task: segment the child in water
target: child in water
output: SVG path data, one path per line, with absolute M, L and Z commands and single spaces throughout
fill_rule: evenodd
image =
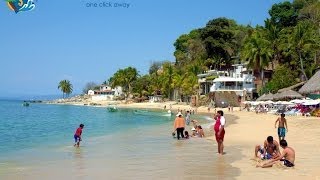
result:
M 185 139 L 189 139 L 189 135 L 188 131 L 185 131 L 184 133 Z
M 84 129 L 84 124 L 80 124 L 76 131 L 74 135 L 75 144 L 73 145 L 79 147 L 80 145 L 80 141 L 82 140 L 81 136 L 82 132 L 83 127 Z

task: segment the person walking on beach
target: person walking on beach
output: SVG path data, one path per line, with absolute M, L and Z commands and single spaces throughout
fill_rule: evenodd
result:
M 218 144 L 218 153 L 221 155 L 223 155 L 223 151 L 224 147 L 223 143 L 225 132 L 224 128 L 226 121 L 223 115 L 224 114 L 223 111 L 219 110 L 215 116 L 214 118 L 216 121 L 214 127 L 215 134 L 216 140 Z
M 289 148 L 286 140 L 282 140 L 280 141 L 280 145 L 283 149 L 283 150 L 282 154 L 278 157 L 274 159 L 272 159 L 264 164 L 255 166 L 257 167 L 261 167 L 263 168 L 272 167 L 278 160 L 283 161 L 283 165 L 287 167 L 294 167 L 295 155 L 295 150 L 292 148 L 290 146 Z
M 275 128 L 277 128 L 277 122 L 278 124 L 278 133 L 279 141 L 285 138 L 286 132 L 288 132 L 288 128 L 287 123 L 285 116 L 284 112 L 283 114 L 282 112 L 281 117 L 278 118 L 275 122 Z
M 80 141 L 82 141 L 81 134 L 82 136 L 82 129 L 84 128 L 84 124 L 80 124 L 79 127 L 80 128 L 77 128 L 75 133 L 74 136 L 75 144 L 73 145 L 79 147 L 80 145 Z
M 184 133 L 185 125 L 185 120 L 182 116 L 182 114 L 183 113 L 179 112 L 178 113 L 176 116 L 176 118 L 174 122 L 174 131 L 177 131 L 177 138 L 179 141 L 181 135 L 182 138 L 184 138 L 184 134 L 182 133 Z

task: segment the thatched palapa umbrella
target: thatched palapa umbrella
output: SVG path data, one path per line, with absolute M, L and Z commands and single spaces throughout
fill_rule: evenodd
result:
M 262 101 L 262 100 L 266 95 L 267 94 L 263 94 L 263 95 L 256 99 L 256 101 Z
M 274 99 L 274 95 L 272 93 L 268 93 L 263 99 L 264 101 L 273 100 Z
M 275 94 L 274 99 L 278 100 L 285 99 L 292 99 L 303 98 L 303 96 L 297 92 L 292 90 L 286 90 L 288 91 L 284 91 L 280 93 Z
M 320 91 L 320 70 L 316 72 L 316 74 L 311 77 L 307 82 L 307 83 L 304 84 L 299 91 L 299 93 L 303 94 L 307 94 L 314 93 L 318 91 Z
M 264 94 L 257 99 L 256 101 L 264 101 L 273 100 L 273 94 L 271 93 L 267 93 L 269 94 Z

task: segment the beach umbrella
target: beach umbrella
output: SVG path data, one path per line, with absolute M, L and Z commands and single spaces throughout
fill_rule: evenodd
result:
M 317 71 L 315 75 L 314 75 L 303 85 L 299 91 L 299 93 L 306 94 L 314 93 L 315 92 L 320 91 L 320 70 L 318 71 Z
M 301 104 L 303 105 L 307 105 L 305 106 L 312 105 L 316 105 L 320 104 L 320 101 L 316 100 L 308 100 L 303 103 Z
M 252 102 L 250 101 L 245 101 L 241 103 L 245 104 L 250 104 Z
M 296 99 L 289 101 L 289 102 L 297 104 L 300 104 L 306 101 L 307 100 L 301 99 Z
M 273 104 L 274 102 L 270 100 L 266 101 L 267 104 Z
M 291 90 L 289 90 L 279 93 L 277 93 L 274 97 L 274 99 L 279 100 L 284 99 L 288 99 L 288 98 L 290 99 L 303 98 L 303 96 L 295 91 Z
M 280 104 L 285 105 L 293 105 L 295 103 L 285 101 L 281 101 Z
M 262 101 L 253 101 L 252 100 L 251 105 L 255 106 L 263 103 Z

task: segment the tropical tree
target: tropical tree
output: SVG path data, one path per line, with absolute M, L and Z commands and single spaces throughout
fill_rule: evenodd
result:
M 205 46 L 200 36 L 200 30 L 198 29 L 194 29 L 196 30 L 193 30 L 188 34 L 181 35 L 176 41 L 174 45 L 176 49 L 174 53 L 174 55 L 176 58 L 176 64 L 178 67 L 182 67 L 195 61 L 203 62 L 206 58 L 207 56 Z
M 172 84 L 174 73 L 174 65 L 170 62 L 164 62 L 162 66 L 162 71 L 160 75 L 160 81 L 162 85 L 162 92 L 165 92 L 170 100 L 172 98 L 172 94 L 173 84 Z
M 220 65 L 221 63 L 225 63 L 227 66 L 231 64 L 230 59 L 231 61 L 231 56 L 235 55 L 236 54 L 235 49 L 235 35 L 234 28 L 236 25 L 235 21 L 225 18 L 218 18 L 216 19 L 210 20 L 205 27 L 201 29 L 201 38 L 204 42 L 208 58 L 214 59 L 216 61 L 214 61 L 216 65 Z
M 266 85 L 267 92 L 268 91 L 274 93 L 275 93 L 280 89 L 291 86 L 297 83 L 296 79 L 297 75 L 297 74 L 288 67 L 284 65 L 281 65 L 276 68 L 273 74 L 271 81 L 269 81 Z
M 265 34 L 263 35 L 265 36 L 267 41 L 270 43 L 272 51 L 273 51 L 271 60 L 272 66 L 273 71 L 275 62 L 279 62 L 281 58 L 281 51 L 279 46 L 280 44 L 281 29 L 277 26 L 269 19 L 268 19 L 266 20 L 265 21 L 265 28 L 263 29 Z
M 145 96 L 146 96 L 151 93 L 149 93 L 149 89 L 151 82 L 150 74 L 149 76 L 148 74 L 143 76 L 137 78 L 137 79 L 138 80 L 134 81 L 132 90 L 134 94 L 135 93 L 136 93 L 140 95 L 140 97 Z
M 244 60 L 248 62 L 248 66 L 255 70 L 258 70 L 260 74 L 260 77 L 262 81 L 262 87 L 264 87 L 264 68 L 268 66 L 273 53 L 272 51 L 270 42 L 263 37 L 262 35 L 262 31 L 258 29 L 250 36 L 246 39 L 241 55 Z
M 135 69 L 137 68 L 130 67 L 126 67 L 128 68 L 118 70 L 109 80 L 110 84 L 112 87 L 121 86 L 126 94 L 126 98 L 132 91 L 132 86 L 134 82 L 138 77 L 139 75 L 137 70 Z
M 69 80 L 62 80 L 59 82 L 58 89 L 60 89 L 63 93 L 63 98 L 67 97 L 72 93 L 73 89 L 73 87 Z
M 308 54 L 314 54 L 316 50 L 319 46 L 319 35 L 317 35 L 315 30 L 312 26 L 308 21 L 302 21 L 298 23 L 298 24 L 294 29 L 292 34 L 289 40 L 289 46 L 293 47 L 293 48 L 298 56 L 300 63 L 300 69 L 303 75 L 305 80 L 308 80 L 308 76 L 306 75 L 304 62 L 307 61 Z
M 300 6 L 296 6 L 292 3 L 288 1 L 284 1 L 286 2 L 281 2 L 273 5 L 269 11 L 269 14 L 271 17 L 270 21 L 275 25 L 281 28 L 288 27 L 292 27 L 296 25 L 297 24 L 298 16 L 298 12 L 299 8 L 302 8 Z
M 88 82 L 89 83 L 86 83 L 85 87 L 84 87 L 82 92 L 84 93 L 82 94 L 87 94 L 89 90 L 93 90 L 97 88 L 97 84 L 94 82 Z

